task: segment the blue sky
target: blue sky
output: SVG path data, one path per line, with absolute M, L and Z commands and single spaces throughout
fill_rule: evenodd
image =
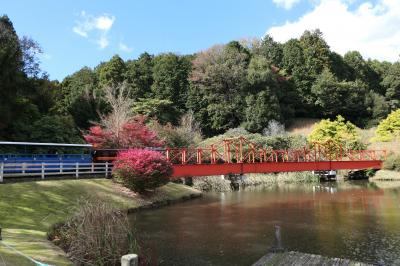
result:
M 103 0 L 61 1 L 42 0 L 38 1 L 9 1 L 1 0 L 1 13 L 7 14 L 13 22 L 19 36 L 28 35 L 42 46 L 44 53 L 41 57 L 41 68 L 50 74 L 50 79 L 61 79 L 85 66 L 93 67 L 117 53 L 125 59 L 133 59 L 145 51 L 154 54 L 171 51 L 182 54 L 193 53 L 219 43 L 225 43 L 232 40 L 251 37 L 261 37 L 268 32 L 276 39 L 283 42 L 292 37 L 298 37 L 305 28 L 321 28 L 333 49 L 341 53 L 351 49 L 360 50 L 364 56 L 394 61 L 398 59 L 400 39 L 400 5 L 398 0 L 376 0 L 372 1 L 352 0 L 215 0 L 190 1 L 178 0 L 107 1 Z M 394 22 L 397 27 L 390 27 Z

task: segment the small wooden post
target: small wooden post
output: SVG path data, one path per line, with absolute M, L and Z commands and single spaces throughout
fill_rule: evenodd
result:
M 4 162 L 1 162 L 0 167 L 0 183 L 4 182 L 3 181 L 4 171 Z
M 77 162 L 76 164 L 76 168 L 75 171 L 76 169 L 75 173 L 77 179 L 79 176 L 79 162 Z
M 105 165 L 105 175 L 107 179 L 108 176 L 108 162 L 106 162 Z
M 41 164 L 41 178 L 44 179 L 45 177 L 45 165 L 43 161 Z

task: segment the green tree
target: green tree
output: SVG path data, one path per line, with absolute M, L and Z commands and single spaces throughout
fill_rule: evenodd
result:
M 344 55 L 344 60 L 346 64 L 350 67 L 349 74 L 349 79 L 354 81 L 358 79 L 362 81 L 368 85 L 369 89 L 381 94 L 382 90 L 380 84 L 380 79 L 379 74 L 374 71 L 370 66 L 363 58 L 361 54 L 357 51 L 352 51 L 348 52 Z
M 376 130 L 376 135 L 374 139 L 374 140 L 381 141 L 390 141 L 394 139 L 400 137 L 400 109 L 391 112 L 386 119 L 382 120 L 379 124 Z
M 151 92 L 151 87 L 153 83 L 153 56 L 147 53 L 142 53 L 137 60 L 128 61 L 127 64 L 126 78 L 130 88 L 129 95 L 134 99 L 144 98 L 149 96 Z
M 101 64 L 97 67 L 98 76 L 99 78 L 99 84 L 101 87 L 110 86 L 115 86 L 121 83 L 125 80 L 126 71 L 126 67 L 125 63 L 122 58 L 121 59 L 118 55 L 114 55 L 109 61 Z
M 261 54 L 267 58 L 271 62 L 276 66 L 279 67 L 282 65 L 283 55 L 283 49 L 281 44 L 273 40 L 273 39 L 270 35 L 266 35 L 262 40 L 260 50 Z
M 69 116 L 65 116 L 54 115 L 50 116 L 44 116 L 32 124 L 31 138 L 30 139 L 31 141 L 40 142 L 65 143 L 81 143 L 84 141 L 80 136 L 80 134 L 75 125 L 73 119 Z
M 176 124 L 178 117 L 174 115 L 177 111 L 174 103 L 169 100 L 164 100 L 155 98 L 141 98 L 134 102 L 133 113 L 139 115 L 144 115 L 150 118 L 155 119 L 161 123 L 164 124 L 171 122 Z
M 38 76 L 41 71 L 39 64 L 40 62 L 38 58 L 38 54 L 42 53 L 42 49 L 38 43 L 34 40 L 28 37 L 24 36 L 20 39 L 20 46 L 22 51 L 23 67 L 23 72 L 30 77 L 34 77 L 34 78 L 38 77 Z
M 194 111 L 196 117 L 201 123 L 203 133 L 207 135 L 225 131 L 230 128 L 237 127 L 243 119 L 244 115 L 245 97 L 247 93 L 247 67 L 250 57 L 249 52 L 237 42 L 232 42 L 224 46 L 215 46 L 203 52 L 197 54 L 193 62 L 193 68 L 190 79 L 191 81 L 191 88 L 189 94 L 188 107 Z
M 41 114 L 45 114 L 52 113 L 57 100 L 57 97 L 60 91 L 60 85 L 58 81 L 50 81 L 47 76 L 44 76 L 40 78 L 31 78 L 27 83 L 26 88 L 29 88 L 29 92 L 27 92 L 27 97 L 33 104 L 37 106 L 38 110 Z
M 366 126 L 369 127 L 375 126 L 388 115 L 389 111 L 389 105 L 384 96 L 381 95 L 372 91 L 371 91 L 367 94 L 366 99 L 366 103 L 367 107 L 368 115 L 370 118 Z
M 302 47 L 298 39 L 291 39 L 285 43 L 283 47 L 283 56 L 282 60 L 283 62 L 283 66 L 286 72 L 290 75 L 291 75 L 295 72 L 299 72 L 304 66 L 304 56 Z
M 315 79 L 325 68 L 329 68 L 331 64 L 331 54 L 329 46 L 323 38 L 322 32 L 318 29 L 312 31 L 305 31 L 299 40 L 300 44 L 303 49 L 304 61 L 303 63 L 305 66 L 309 75 Z
M 292 39 L 284 44 L 283 51 L 283 70 L 289 77 L 290 81 L 293 85 L 296 91 L 297 97 L 299 99 L 298 104 L 296 107 L 296 114 L 299 116 L 315 116 L 313 109 L 315 98 L 311 92 L 310 89 L 314 80 L 314 78 L 309 74 L 304 62 L 305 62 L 304 54 L 303 49 L 299 40 L 295 39 Z
M 339 80 L 350 80 L 351 78 L 351 74 L 352 70 L 350 66 L 345 62 L 343 57 L 339 54 L 335 52 L 332 52 L 330 56 L 331 58 L 331 64 L 329 68 L 335 75 Z
M 153 75 L 153 79 L 154 81 L 151 88 L 154 97 L 161 100 L 167 100 L 174 103 L 177 112 L 170 114 L 179 117 L 185 110 L 185 105 L 187 97 L 188 85 L 189 87 L 188 78 L 190 70 L 190 62 L 185 59 L 187 58 L 178 56 L 172 53 L 158 55 L 154 58 Z
M 7 16 L 0 16 L 0 63 L 1 61 L 0 73 L 0 137 L 5 138 L 7 137 L 8 132 L 5 131 L 16 118 L 14 111 L 20 96 L 18 93 L 24 78 L 24 73 L 22 72 L 23 66 L 22 50 L 18 38 L 11 21 Z
M 270 89 L 266 88 L 264 90 L 255 95 L 250 95 L 246 97 L 246 104 L 247 104 L 245 113 L 246 117 L 245 125 L 245 129 L 253 133 L 260 132 L 268 126 L 269 121 L 274 120 L 281 120 L 280 112 L 280 108 L 279 104 L 278 99 Z
M 275 91 L 277 85 L 274 74 L 271 69 L 270 62 L 262 57 L 256 56 L 251 59 L 248 69 L 247 78 L 250 87 L 253 94 L 248 95 L 246 98 L 245 123 L 244 125 L 247 130 L 251 132 L 261 132 L 268 124 L 269 120 L 281 120 L 281 112 L 278 98 Z
M 385 96 L 389 103 L 391 110 L 396 110 L 394 109 L 400 108 L 400 62 L 396 62 L 388 69 L 388 73 L 387 74 L 384 78 L 382 82 L 383 87 L 385 88 L 386 92 Z
M 85 66 L 84 68 L 65 78 L 60 85 L 61 89 L 54 109 L 60 114 L 65 116 L 66 115 L 71 114 L 77 126 L 81 128 L 86 129 L 90 126 L 92 121 L 98 121 L 99 118 L 98 111 L 104 112 L 106 108 L 103 98 L 103 90 L 98 87 L 98 81 L 96 75 L 93 70 Z
M 344 115 L 355 120 L 366 115 L 367 108 L 365 102 L 365 95 L 367 91 L 366 85 L 362 82 L 358 80 L 354 82 L 339 81 L 328 69 L 325 69 L 315 82 L 315 83 L 312 87 L 312 91 L 317 97 L 316 103 L 320 108 L 323 116 L 330 117 L 332 118 L 340 114 Z

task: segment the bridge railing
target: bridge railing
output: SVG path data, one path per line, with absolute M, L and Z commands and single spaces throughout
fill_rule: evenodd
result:
M 339 150 L 332 152 L 316 148 L 312 149 L 305 148 L 301 149 L 285 150 L 259 149 L 252 147 L 243 152 L 238 149 L 227 150 L 215 147 L 209 148 L 167 148 L 165 154 L 168 160 L 174 164 L 205 164 L 228 163 L 239 163 L 274 162 L 308 162 L 331 161 L 357 161 L 380 160 L 384 160 L 386 157 L 386 150 Z
M 84 175 L 94 175 L 103 174 L 107 177 L 111 174 L 112 168 L 112 163 L 107 162 L 97 163 L 84 163 L 80 162 L 72 163 L 8 163 L 0 162 L 0 183 L 3 182 L 5 177 L 15 178 L 24 177 L 39 177 L 44 180 L 46 177 L 64 175 L 74 176 L 77 178 Z

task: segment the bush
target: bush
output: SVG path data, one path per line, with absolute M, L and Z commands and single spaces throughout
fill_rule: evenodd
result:
M 280 172 L 282 173 L 260 174 L 249 174 L 247 178 L 243 181 L 245 186 L 265 184 L 265 185 L 277 183 L 314 183 L 319 182 L 319 177 L 311 172 Z
M 229 180 L 225 180 L 223 177 L 219 176 L 203 176 L 201 177 L 197 177 L 193 178 L 193 187 L 201 191 L 209 191 L 226 192 L 231 190 L 230 182 Z
M 395 111 L 394 111 L 385 119 L 380 122 L 377 128 L 376 132 L 376 136 L 373 140 L 380 141 L 390 141 L 397 137 L 400 137 L 400 109 L 399 109 Z
M 361 137 L 355 125 L 348 121 L 346 122 L 342 116 L 338 115 L 334 121 L 327 119 L 322 120 L 318 123 L 315 126 L 308 138 L 309 143 L 317 142 L 324 143 L 329 141 L 336 145 L 341 145 L 345 148 L 350 149 L 358 149 L 363 148 L 363 144 L 361 142 Z
M 194 119 L 193 113 L 190 112 L 184 115 L 183 115 L 178 126 L 174 126 L 169 123 L 165 125 L 161 125 L 158 121 L 152 121 L 151 128 L 156 132 L 161 139 L 165 141 L 165 145 L 170 148 L 183 147 L 196 147 L 202 139 L 201 131 L 200 130 L 200 126 Z
M 141 192 L 145 191 L 147 189 L 153 189 L 167 183 L 172 173 L 172 164 L 166 160 L 166 158 L 160 153 L 155 151 L 138 149 L 130 149 L 130 150 L 119 152 L 114 162 L 113 173 L 114 178 L 125 186 L 134 191 Z
M 56 224 L 48 235 L 48 238 L 65 250 L 70 258 L 74 261 L 75 265 L 120 265 L 121 256 L 131 253 L 138 253 L 138 247 L 134 238 L 133 232 L 130 228 L 127 213 L 117 210 L 103 202 L 95 201 L 85 200 L 78 203 L 79 208 L 73 217 L 63 224 Z
M 400 171 L 400 154 L 397 154 L 391 153 L 384 162 L 383 165 L 383 169 L 389 170 L 393 170 Z

